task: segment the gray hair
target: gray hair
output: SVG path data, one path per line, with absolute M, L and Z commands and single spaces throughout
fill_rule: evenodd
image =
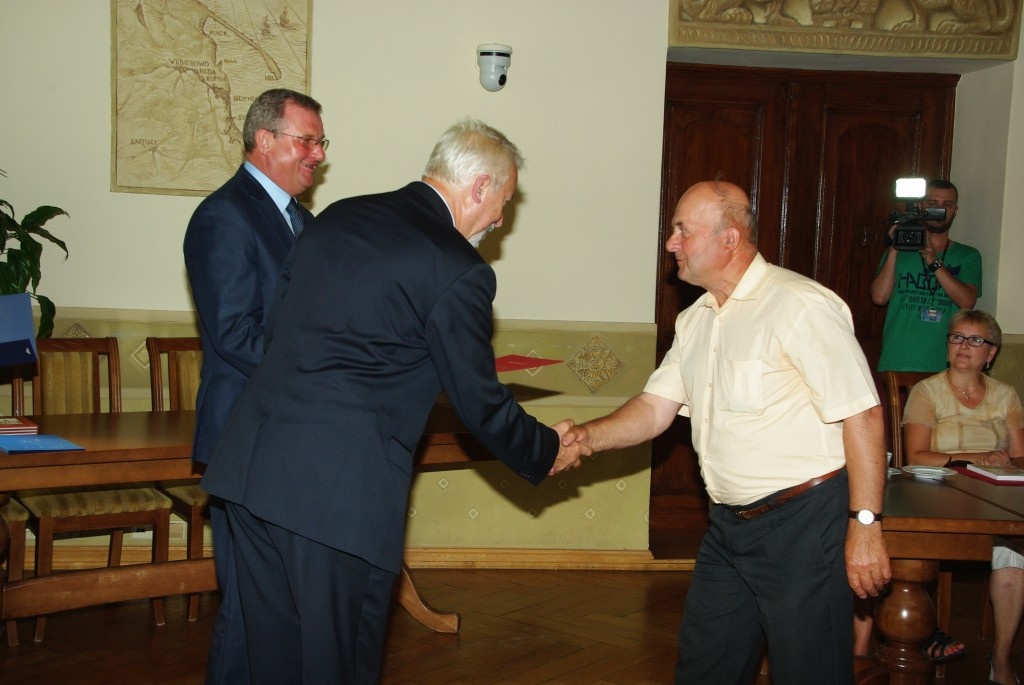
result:
M 478 175 L 485 174 L 491 177 L 496 188 L 503 186 L 508 179 L 512 168 L 518 173 L 525 165 L 525 161 L 517 147 L 501 132 L 475 119 L 467 118 L 455 124 L 445 131 L 436 144 L 424 169 L 423 176 L 440 180 L 452 187 L 460 189 L 469 186 Z
M 290 101 L 301 108 L 312 111 L 319 115 L 322 110 L 321 105 L 315 100 L 309 96 L 290 89 L 280 88 L 265 91 L 256 98 L 251 105 L 246 116 L 243 128 L 243 140 L 245 151 L 250 152 L 255 149 L 255 136 L 257 131 L 261 129 L 276 131 L 281 125 L 286 104 Z
M 728 193 L 722 185 L 721 171 L 711 183 L 713 190 L 721 199 L 719 210 L 719 220 L 713 231 L 713 235 L 718 235 L 730 227 L 737 227 L 741 229 L 750 243 L 756 244 L 758 229 L 757 221 L 751 206 L 744 196 L 744 201 L 739 201 Z

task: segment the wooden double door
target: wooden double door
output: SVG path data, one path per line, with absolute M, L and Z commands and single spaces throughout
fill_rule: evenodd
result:
M 695 182 L 717 178 L 735 183 L 748 190 L 758 222 L 758 248 L 767 260 L 818 280 L 841 296 L 852 310 L 858 337 L 872 366 L 877 361 L 885 310 L 871 303 L 869 286 L 882 253 L 888 211 L 904 208 L 893 199 L 896 177 L 948 178 L 957 76 L 949 75 L 755 69 L 669 63 L 666 77 L 663 166 L 656 311 L 658 362 L 671 345 L 676 315 L 703 291 L 678 281 L 673 257 L 664 251 L 676 202 L 685 189 Z M 700 530 L 707 526 L 707 499 L 690 439 L 689 420 L 677 419 L 674 426 L 654 442 L 650 523 L 652 530 Z

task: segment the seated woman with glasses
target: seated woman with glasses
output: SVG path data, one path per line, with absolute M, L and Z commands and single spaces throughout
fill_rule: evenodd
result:
M 1024 456 L 1024 429 L 1020 399 L 1014 387 L 987 376 L 985 371 L 990 368 L 1001 344 L 1001 328 L 990 314 L 977 310 L 960 310 L 952 317 L 948 326 L 947 349 L 949 369 L 916 384 L 909 394 L 903 416 L 904 442 L 908 464 L 945 466 L 957 461 L 988 465 L 1007 465 Z M 1010 650 L 1024 610 L 1024 557 L 1019 543 L 998 538 L 993 551 L 990 591 L 994 620 L 994 636 L 989 682 L 1011 685 L 1019 682 L 1010 665 Z

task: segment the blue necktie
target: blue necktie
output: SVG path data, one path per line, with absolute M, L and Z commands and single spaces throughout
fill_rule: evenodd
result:
M 286 210 L 290 218 L 291 226 L 293 233 L 297 237 L 301 234 L 304 228 L 304 223 L 303 218 L 299 210 L 297 201 L 293 198 L 289 202 L 286 207 Z

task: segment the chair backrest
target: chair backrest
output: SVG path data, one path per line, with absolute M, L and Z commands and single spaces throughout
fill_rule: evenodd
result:
M 930 372 L 884 371 L 890 434 L 893 456 L 891 465 L 898 468 L 905 465 L 905 461 L 902 426 L 902 414 L 910 389 L 918 382 L 935 374 Z
M 117 340 L 113 337 L 98 338 L 37 338 L 37 363 L 21 369 L 31 369 L 32 391 L 32 413 L 38 415 L 84 413 L 100 413 L 104 411 L 101 394 L 104 383 L 103 366 L 106 368 L 106 384 L 108 391 L 107 411 L 114 413 L 121 412 L 121 380 Z M 29 374 L 28 370 L 14 374 L 12 381 L 12 407 L 14 415 L 23 415 L 26 409 L 25 402 L 24 380 Z
M 195 410 L 202 358 L 200 337 L 147 337 L 146 342 L 150 365 L 151 397 L 153 411 Z M 164 396 L 166 378 L 167 402 Z

